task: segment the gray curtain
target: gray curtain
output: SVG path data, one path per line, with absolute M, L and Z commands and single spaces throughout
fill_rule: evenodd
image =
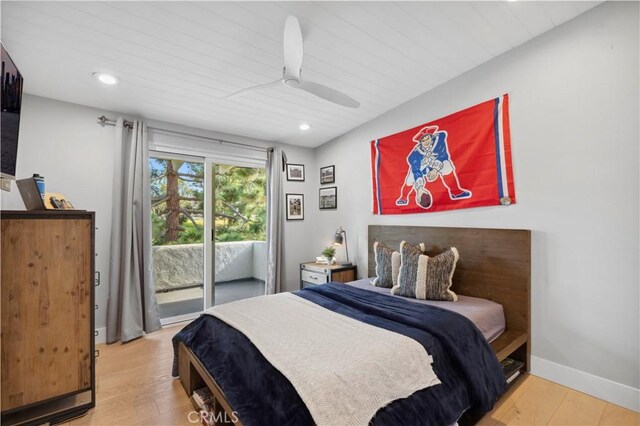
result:
M 113 343 L 119 341 L 126 342 L 161 328 L 152 275 L 151 250 L 150 189 L 148 163 L 148 136 L 146 124 L 135 120 L 131 129 L 125 128 L 123 118 L 118 118 L 116 125 L 116 133 L 113 180 L 113 202 L 109 280 L 109 297 L 107 309 L 107 343 Z
M 282 186 L 282 173 L 286 160 L 286 156 L 280 148 L 268 148 L 267 155 L 266 173 L 267 179 L 267 230 L 266 234 L 267 238 L 267 270 L 265 286 L 265 294 L 271 294 L 282 292 L 282 266 L 284 214 L 284 200 Z

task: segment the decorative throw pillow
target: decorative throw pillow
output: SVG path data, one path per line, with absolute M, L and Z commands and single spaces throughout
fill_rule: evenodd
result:
M 424 244 L 420 244 L 420 246 L 415 246 L 410 244 L 403 240 L 400 245 L 400 251 L 401 261 L 398 278 L 391 290 L 391 294 L 413 298 L 416 298 L 416 288 L 418 264 L 420 256 L 423 256 L 424 248 Z
M 457 295 L 450 288 L 452 284 L 452 279 L 459 256 L 457 249 L 453 246 L 433 258 L 416 251 L 416 247 L 407 245 L 404 241 L 401 245 L 401 264 L 397 287 L 392 288 L 391 293 L 407 297 L 412 297 L 420 299 L 447 301 L 457 301 Z
M 376 277 L 372 283 L 374 286 L 381 287 L 390 288 L 397 284 L 397 279 L 400 267 L 400 253 L 390 248 L 385 246 L 381 243 L 375 242 L 373 247 L 374 251 L 376 265 L 375 267 Z
M 427 259 L 424 265 L 418 269 L 418 278 L 416 288 L 416 298 L 420 299 L 446 301 L 458 301 L 457 295 L 450 289 L 452 285 L 452 279 L 459 257 L 459 253 L 455 247 L 452 247 L 434 257 L 422 256 Z

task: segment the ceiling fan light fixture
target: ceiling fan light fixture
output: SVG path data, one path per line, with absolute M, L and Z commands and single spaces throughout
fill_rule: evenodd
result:
M 284 64 L 282 78 L 274 82 L 254 86 L 229 94 L 225 98 L 231 99 L 247 93 L 272 87 L 281 84 L 289 88 L 302 90 L 326 101 L 348 108 L 358 108 L 360 103 L 342 92 L 325 85 L 308 80 L 302 78 L 302 67 L 304 50 L 302 35 L 298 19 L 294 16 L 288 16 L 285 23 L 283 42 Z
M 302 123 L 299 125 L 299 129 L 303 131 L 306 131 L 310 129 L 311 127 L 311 125 L 307 123 Z
M 120 81 L 119 77 L 116 76 L 112 74 L 100 72 L 94 72 L 92 76 L 102 83 L 108 85 L 115 85 L 119 83 Z
M 284 85 L 291 88 L 299 88 L 300 84 L 300 80 L 293 78 L 288 78 L 284 77 L 283 80 Z

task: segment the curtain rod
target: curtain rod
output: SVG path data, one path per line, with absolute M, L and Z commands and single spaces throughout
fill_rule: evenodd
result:
M 149 126 L 148 129 L 173 134 L 189 137 L 202 139 L 217 142 L 223 144 L 227 144 L 244 147 L 245 148 L 261 151 L 268 151 L 274 148 L 266 148 L 258 146 L 237 142 L 229 141 L 217 138 L 213 138 L 205 136 L 161 128 Z M 107 125 L 112 126 L 116 126 L 116 121 L 103 115 L 98 118 L 98 124 L 103 126 Z M 123 126 L 132 129 L 133 127 L 133 122 L 124 120 Z

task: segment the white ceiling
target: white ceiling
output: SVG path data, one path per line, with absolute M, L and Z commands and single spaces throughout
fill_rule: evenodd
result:
M 467 71 L 596 6 L 599 2 L 182 2 L 2 2 L 2 40 L 25 78 L 25 92 L 37 95 L 143 117 L 266 140 L 315 147 Z M 361 108 L 353 110 L 332 104 L 299 90 L 277 87 L 228 101 L 224 96 L 243 88 L 281 78 L 283 64 L 282 41 L 284 22 L 291 13 L 300 19 L 304 41 L 303 76 L 343 91 L 361 102 Z M 121 77 L 121 84 L 114 87 L 101 86 L 91 75 L 96 71 L 110 71 Z M 311 123 L 312 129 L 304 133 L 297 128 L 301 122 Z

